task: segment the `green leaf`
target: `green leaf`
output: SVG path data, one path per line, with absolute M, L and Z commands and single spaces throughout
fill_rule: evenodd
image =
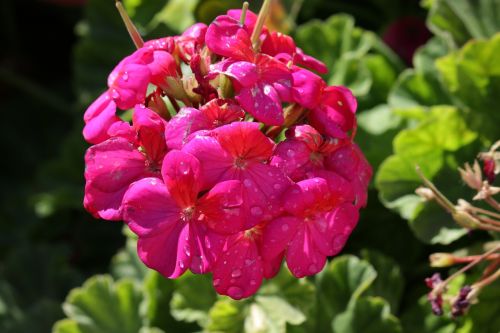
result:
M 185 274 L 175 281 L 175 289 L 171 303 L 171 312 L 174 318 L 181 321 L 194 322 L 198 322 L 199 326 L 204 326 L 208 320 L 208 312 L 217 299 L 210 276 L 204 275 Z
M 403 217 L 410 219 L 410 223 L 418 238 L 426 242 L 447 244 L 463 235 L 466 232 L 448 219 L 439 214 L 434 219 L 432 214 L 422 214 L 429 212 L 428 208 L 422 209 L 421 205 L 415 205 L 418 201 L 414 193 L 415 189 L 421 185 L 421 181 L 415 171 L 415 166 L 418 164 L 426 177 L 435 181 L 438 186 L 444 183 L 444 187 L 449 191 L 459 192 L 463 191 L 458 181 L 454 184 L 452 180 L 457 179 L 449 176 L 452 170 L 456 170 L 458 163 L 456 159 L 458 151 L 473 142 L 477 137 L 477 133 L 471 131 L 458 110 L 452 107 L 441 107 L 432 107 L 427 119 L 421 122 L 414 128 L 403 130 L 394 138 L 394 154 L 386 159 L 381 165 L 376 176 L 375 183 L 386 206 L 397 209 Z M 425 220 L 425 225 L 421 222 Z
M 371 286 L 377 275 L 376 271 L 368 262 L 349 255 L 334 258 L 328 265 L 316 278 L 317 294 L 317 308 L 316 306 L 317 315 L 316 330 L 321 333 L 321 328 L 329 327 L 333 317 L 343 312 L 351 301 L 356 299 Z
M 372 250 L 363 250 L 361 254 L 362 258 L 367 261 L 373 266 L 377 273 L 377 277 L 371 286 L 367 290 L 366 294 L 372 296 L 379 296 L 386 300 L 390 307 L 391 313 L 395 314 L 398 312 L 400 301 L 403 293 L 404 285 L 404 280 L 403 275 L 399 266 L 393 259 L 379 252 Z
M 96 276 L 91 278 L 80 288 L 72 290 L 63 305 L 63 309 L 69 319 L 55 325 L 54 330 L 55 333 L 67 332 L 82 333 L 137 333 L 142 326 L 142 320 L 139 313 L 139 307 L 142 300 L 142 296 L 140 290 L 134 282 L 130 280 L 122 280 L 115 283 L 110 276 Z
M 483 41 L 474 41 L 467 44 L 460 50 L 441 58 L 436 61 L 436 65 L 450 93 L 463 105 L 466 112 L 468 122 L 470 122 L 471 126 L 485 135 L 492 141 L 498 139 L 498 124 L 500 121 L 500 114 L 494 111 L 497 107 L 497 100 L 500 93 L 500 63 L 497 56 L 500 52 L 500 32 L 489 40 Z
M 111 273 L 116 279 L 127 278 L 133 279 L 140 282 L 144 279 L 147 274 L 149 270 L 139 258 L 137 254 L 137 248 L 136 250 L 137 243 L 135 239 L 127 238 L 127 240 L 125 248 L 121 250 L 112 258 L 111 267 Z
M 427 20 L 427 24 L 431 31 L 445 39 L 453 46 L 461 46 L 471 39 L 479 39 L 491 37 L 495 33 L 500 30 L 500 2 L 497 0 L 436 0 L 432 3 Z
M 335 317 L 332 323 L 333 331 L 340 333 L 356 333 L 360 332 L 367 333 L 398 333 L 402 332 L 401 326 L 398 319 L 390 313 L 390 307 L 386 301 L 381 298 L 373 297 L 363 297 L 353 301 L 345 312 Z
M 199 0 L 171 0 L 166 3 L 165 7 L 154 16 L 151 21 L 151 26 L 153 27 L 161 24 L 165 24 L 174 31 L 181 32 L 183 31 L 191 25 L 195 23 L 195 21 L 193 13 L 198 1 Z
M 287 269 L 283 268 L 277 276 L 270 280 L 266 280 L 255 296 L 249 299 L 237 302 L 224 298 L 216 302 L 209 312 L 209 318 L 205 328 L 210 332 L 235 332 L 256 333 L 260 332 L 273 333 L 279 333 L 286 332 L 288 326 L 300 331 L 301 327 L 309 316 L 313 316 L 312 309 L 315 299 L 315 289 L 313 284 L 305 279 L 295 279 Z

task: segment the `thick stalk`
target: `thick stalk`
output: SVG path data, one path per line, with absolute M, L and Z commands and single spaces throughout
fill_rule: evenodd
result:
M 132 40 L 137 49 L 141 48 L 144 44 L 144 42 L 140 34 L 130 18 L 127 13 L 121 2 L 122 1 L 116 0 L 115 4 L 118 11 Z

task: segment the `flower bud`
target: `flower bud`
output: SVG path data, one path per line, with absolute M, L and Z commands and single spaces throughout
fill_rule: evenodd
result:
M 418 187 L 415 191 L 415 193 L 426 201 L 431 201 L 435 199 L 435 196 L 432 190 L 426 187 L 420 186 L 422 187 Z
M 461 226 L 468 229 L 475 229 L 479 226 L 480 222 L 475 218 L 471 215 L 465 211 L 458 209 L 452 213 L 452 215 L 453 219 Z
M 455 262 L 454 257 L 452 254 L 448 253 L 434 253 L 429 256 L 430 265 L 433 267 L 447 267 L 453 265 Z

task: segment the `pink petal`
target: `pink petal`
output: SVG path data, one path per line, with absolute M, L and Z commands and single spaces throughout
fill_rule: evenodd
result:
M 200 176 L 200 164 L 197 158 L 190 154 L 176 150 L 172 150 L 165 156 L 161 170 L 164 181 L 172 197 L 181 208 L 191 208 L 195 205 L 200 188 L 201 181 Z
M 296 50 L 297 53 L 295 59 L 296 57 L 296 63 L 300 65 L 302 65 L 315 71 L 319 73 L 320 74 L 326 74 L 328 73 L 328 69 L 324 63 L 317 59 L 311 56 L 307 55 L 303 53 L 302 49 L 298 48 Z
M 251 11 L 247 9 L 245 18 L 244 27 L 249 33 L 253 32 L 255 25 L 257 21 L 257 15 Z M 240 9 L 232 9 L 227 12 L 227 15 L 238 21 L 240 20 L 242 10 Z M 264 27 L 263 31 L 266 28 Z
M 326 83 L 318 76 L 307 70 L 303 69 L 300 69 L 293 72 L 293 80 L 292 95 L 295 102 L 309 109 L 313 109 L 319 104 L 321 103 L 321 98 L 324 87 L 326 87 Z
M 305 143 L 311 152 L 315 152 L 319 151 L 322 146 L 324 142 L 322 135 L 314 128 L 309 125 L 305 124 L 303 125 L 299 125 L 291 127 L 286 133 L 286 137 L 291 139 L 295 139 L 301 142 Z
M 201 163 L 202 184 L 202 189 L 206 189 L 210 188 L 220 181 L 221 181 L 222 177 L 227 171 L 233 167 L 234 160 L 221 146 L 215 138 L 207 136 L 198 136 L 189 141 L 183 148 L 182 151 L 189 153 L 196 157 Z
M 194 274 L 204 274 L 211 271 L 214 264 L 221 253 L 224 243 L 224 237 L 217 234 L 209 229 L 202 223 L 198 223 L 198 221 L 190 222 L 190 236 L 189 236 L 191 256 L 190 269 Z
M 233 58 L 237 60 L 252 60 L 254 56 L 252 45 L 248 32 L 240 26 L 239 21 L 226 15 L 222 15 L 217 17 L 209 26 L 205 37 L 206 45 L 212 52 L 225 57 Z
M 259 76 L 256 65 L 250 62 L 244 61 L 238 61 L 232 63 L 227 67 L 223 73 L 228 76 L 238 81 L 241 86 L 246 88 L 251 87 L 259 80 Z
M 287 35 L 283 34 L 279 32 L 273 32 L 268 34 L 262 44 L 261 49 L 262 52 L 271 56 L 275 56 L 281 53 L 292 55 L 295 53 L 296 47 L 295 43 L 291 37 Z
M 173 56 L 170 53 L 163 51 L 158 50 L 153 52 L 153 61 L 147 64 L 151 74 L 150 82 L 158 86 L 163 86 L 167 83 L 166 78 L 169 77 L 178 77 L 177 63 Z
M 322 270 L 326 262 L 326 256 L 317 249 L 314 243 L 314 241 L 306 224 L 302 223 L 298 229 L 296 234 L 290 242 L 286 254 L 286 259 L 287 265 L 293 275 L 298 278 L 316 274 Z
M 273 84 L 278 83 L 287 87 L 290 88 L 292 87 L 292 82 L 293 78 L 290 69 L 286 65 L 270 56 L 264 54 L 260 54 L 256 59 L 256 65 L 258 69 L 261 80 L 261 82 L 269 84 Z
M 174 53 L 175 47 L 174 37 L 165 37 L 163 38 L 162 38 L 151 40 L 145 42 L 143 48 L 145 48 L 153 50 L 162 50 L 170 53 Z
M 284 252 L 282 252 L 282 253 L 275 257 L 270 259 L 265 257 L 262 261 L 264 278 L 269 279 L 270 279 L 276 276 L 279 272 L 282 266 L 282 262 L 284 257 Z
M 108 131 L 110 127 L 117 123 L 124 123 L 120 118 L 116 116 L 116 104 L 109 98 L 107 93 L 104 93 L 93 103 L 89 107 L 85 113 L 84 118 L 86 124 L 83 130 L 83 135 L 86 141 L 92 144 L 97 144 L 107 140 L 110 136 Z
M 167 123 L 165 131 L 165 137 L 167 144 L 170 149 L 181 149 L 188 141 L 188 139 L 191 134 L 204 129 L 210 129 L 211 125 L 204 113 L 194 108 L 184 107 Z
M 226 295 L 237 300 L 251 296 L 256 292 L 262 283 L 263 275 L 263 268 L 258 249 L 254 241 L 241 237 L 231 245 L 218 259 L 213 269 L 213 284 L 217 292 L 222 295 Z
M 137 104 L 145 103 L 146 91 L 148 86 L 151 74 L 150 71 L 146 65 L 131 63 L 123 65 L 118 71 L 114 70 L 108 79 L 108 85 L 110 89 L 110 93 L 118 108 L 125 110 L 132 108 Z
M 141 145 L 144 149 L 149 159 L 160 164 L 167 150 L 166 143 L 164 137 L 165 126 L 166 122 L 156 113 L 151 110 L 141 105 L 136 107 L 133 116 L 133 125 L 137 132 L 138 138 Z
M 196 43 L 202 44 L 204 43 L 205 35 L 208 28 L 206 24 L 202 23 L 195 23 L 184 31 L 182 34 L 183 37 L 188 37 L 193 38 L 198 42 Z
M 271 156 L 274 145 L 274 143 L 259 130 L 259 126 L 257 123 L 249 122 L 236 122 L 217 128 L 214 132 L 221 146 L 232 156 L 236 158 L 241 158 L 247 161 L 263 162 L 268 160 Z
M 241 120 L 245 115 L 244 110 L 236 102 L 231 99 L 214 99 L 199 108 L 207 118 L 210 124 L 212 124 L 212 128 L 214 128 L 231 123 L 237 121 Z
M 319 132 L 335 138 L 343 139 L 348 138 L 346 131 L 344 131 L 339 123 L 331 116 L 335 115 L 335 111 L 331 112 L 332 110 L 331 108 L 323 105 L 321 105 L 311 111 L 308 116 L 309 124 L 318 130 Z
M 290 241 L 296 233 L 298 226 L 303 222 L 298 218 L 290 216 L 286 216 L 284 217 L 280 217 L 270 222 L 264 227 L 262 244 L 262 253 L 265 258 L 276 258 L 285 251 Z
M 335 206 L 341 203 L 346 202 L 353 202 L 355 199 L 355 194 L 351 184 L 347 180 L 341 176 L 331 171 L 317 169 L 313 171 L 307 176 L 313 177 L 317 177 L 322 178 L 326 180 L 330 191 L 331 197 L 330 202 L 331 206 Z
M 170 195 L 166 187 L 160 179 L 156 178 L 144 178 L 132 184 L 127 191 L 123 199 L 123 219 L 128 225 L 130 229 L 140 237 L 147 237 L 163 233 L 178 223 L 181 215 L 181 210 L 173 200 Z
M 275 149 L 269 165 L 275 166 L 282 170 L 285 174 L 293 180 L 298 181 L 303 179 L 310 166 L 310 158 L 311 152 L 305 143 L 297 140 L 286 139 L 278 144 Z
M 328 231 L 324 234 L 331 235 L 331 251 L 327 254 L 330 256 L 338 254 L 344 246 L 348 238 L 357 224 L 359 217 L 359 212 L 353 205 L 346 203 L 341 205 L 331 212 L 327 214 L 328 224 Z
M 332 192 L 327 181 L 323 178 L 316 177 L 316 178 L 307 179 L 299 182 L 289 188 L 287 192 L 283 196 L 282 200 L 285 210 L 291 214 L 297 216 L 306 217 L 315 212 L 325 210 L 332 206 Z
M 267 125 L 272 125 L 279 126 L 283 124 L 284 120 L 283 112 L 281 102 L 277 92 L 273 86 L 267 84 L 259 83 L 250 88 L 242 88 L 236 98 L 242 107 L 259 121 L 264 123 Z
M 212 229 L 219 233 L 228 234 L 239 232 L 244 230 L 243 226 L 245 221 L 245 217 L 241 209 L 243 201 L 242 194 L 242 185 L 240 181 L 234 180 L 217 183 L 209 192 L 198 201 L 197 207 L 199 212 L 203 215 L 205 223 Z
M 140 237 L 137 244 L 138 255 L 147 267 L 151 268 L 157 271 L 167 278 L 176 278 L 182 275 L 190 265 L 191 261 L 189 238 L 190 232 L 189 223 L 184 223 L 178 222 L 171 228 L 150 237 Z
M 147 168 L 144 156 L 129 142 L 125 139 L 121 138 L 112 138 L 102 143 L 88 148 L 85 158 L 86 166 L 85 174 L 86 184 L 85 192 L 87 207 L 91 212 L 96 211 L 99 216 L 105 219 L 120 219 L 121 215 L 120 209 L 123 196 L 129 185 L 133 182 L 141 178 L 154 175 Z

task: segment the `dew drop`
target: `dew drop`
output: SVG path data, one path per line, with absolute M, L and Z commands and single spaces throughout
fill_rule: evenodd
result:
M 231 286 L 233 287 L 228 288 L 227 292 L 228 296 L 229 296 L 235 299 L 240 299 L 243 295 L 243 290 L 240 288 L 235 286 Z
M 123 81 L 128 81 L 129 77 L 128 72 L 124 72 L 122 76 Z
M 236 269 L 231 273 L 231 277 L 236 278 L 240 277 L 242 274 L 241 270 L 240 269 Z
M 253 216 L 259 216 L 263 214 L 263 212 L 262 208 L 258 206 L 255 206 L 251 208 L 250 211 Z
M 119 92 L 115 89 L 113 89 L 111 93 L 111 95 L 113 99 L 117 99 L 121 97 L 120 96 Z
M 256 281 L 255 280 L 251 280 L 250 283 L 250 285 L 254 286 L 255 284 L 256 286 Z
M 245 265 L 248 266 L 252 265 L 254 262 L 254 260 L 246 259 L 245 261 Z
M 288 149 L 286 154 L 289 158 L 290 156 L 290 158 L 295 156 L 295 152 L 291 149 Z
M 215 287 L 219 285 L 221 281 L 219 280 L 221 279 L 215 279 L 213 282 L 213 284 Z
M 281 230 L 284 232 L 288 231 L 289 229 L 289 228 L 288 224 L 284 224 L 281 226 Z
M 281 189 L 281 184 L 277 183 L 273 185 L 273 187 L 276 191 L 277 190 Z
M 315 264 L 311 264 L 308 269 L 309 269 L 309 272 L 312 273 L 316 273 L 317 271 L 317 266 Z
M 251 187 L 252 185 L 252 181 L 249 179 L 244 179 L 244 180 L 243 182 L 246 187 Z
M 179 267 L 182 269 L 184 269 L 185 265 L 183 261 L 179 261 Z

